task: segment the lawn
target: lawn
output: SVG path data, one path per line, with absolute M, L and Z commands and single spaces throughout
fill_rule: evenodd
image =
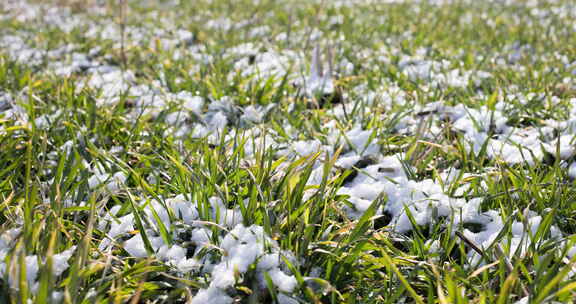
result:
M 0 303 L 288 303 L 574 303 L 576 294 L 576 3 L 570 0 L 5 0 L 0 2 Z

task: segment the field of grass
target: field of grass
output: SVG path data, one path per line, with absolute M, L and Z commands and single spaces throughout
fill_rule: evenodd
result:
M 117 0 L 2 0 L 0 4 L 0 303 L 419 303 L 574 303 L 576 296 L 576 3 L 570 0 Z

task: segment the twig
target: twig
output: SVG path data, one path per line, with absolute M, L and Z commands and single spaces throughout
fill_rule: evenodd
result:
M 505 254 L 500 244 L 496 244 L 495 249 L 495 258 L 501 258 L 505 263 L 506 267 L 511 274 L 514 270 L 514 268 L 512 264 L 508 258 Z M 523 293 L 525 297 L 528 297 L 530 293 L 529 292 L 525 285 L 520 281 L 519 283 Z
M 454 233 L 470 247 L 488 261 L 492 260 L 486 255 L 486 254 L 479 246 L 476 242 L 470 239 L 460 232 L 458 231 L 457 231 Z
M 465 195 L 451 196 L 454 198 L 483 198 L 488 199 L 488 200 L 497 198 L 497 197 L 518 192 L 527 191 L 529 191 L 528 190 L 521 188 L 513 188 L 508 190 L 499 192 L 494 194 L 485 193 L 474 195 Z M 548 182 L 546 183 L 531 184 L 532 186 L 545 187 L 551 186 L 555 183 Z M 571 184 L 571 182 L 558 182 L 554 184 L 558 185 L 563 185 L 565 186 Z
M 500 244 L 495 245 L 494 258 L 491 259 L 474 241 L 470 239 L 460 232 L 456 230 L 455 234 L 462 240 L 470 247 L 484 258 L 485 258 L 487 262 L 495 262 L 499 259 L 503 260 L 509 273 L 511 273 L 515 270 L 512 264 L 504 253 Z M 520 286 L 524 295 L 526 298 L 530 294 L 528 290 L 524 284 L 520 281 Z
M 120 27 L 121 35 L 120 40 L 121 38 L 120 44 L 121 42 L 121 56 L 122 66 L 123 70 L 125 70 L 127 66 L 127 60 L 125 52 L 125 36 L 126 18 L 126 14 L 127 4 L 126 0 L 120 0 Z

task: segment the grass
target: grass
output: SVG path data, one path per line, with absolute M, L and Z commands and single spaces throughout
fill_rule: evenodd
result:
M 474 150 L 464 132 L 426 107 L 439 100 L 445 106 L 465 106 L 467 111 L 486 109 L 490 121 L 473 121 L 476 130 L 486 126 L 488 137 L 498 138 L 496 112 L 504 113 L 507 126 L 525 130 L 550 126 L 549 120 L 568 121 L 576 93 L 574 67 L 576 40 L 571 1 L 493 3 L 460 1 L 440 5 L 424 2 L 341 5 L 327 1 L 217 1 L 149 1 L 149 5 L 128 1 L 124 18 L 112 0 L 96 10 L 88 2 L 68 1 L 41 2 L 60 9 L 62 23 L 38 15 L 27 20 L 15 18 L 33 9 L 16 12 L 1 4 L 0 37 L 21 36 L 28 47 L 40 50 L 40 60 L 19 60 L 9 43 L 0 44 L 0 110 L 3 92 L 10 94 L 15 115 L 0 112 L 0 294 L 0 303 L 140 303 L 185 303 L 211 284 L 210 268 L 231 254 L 222 248 L 223 238 L 233 230 L 235 215 L 244 226 L 259 225 L 269 238 L 265 252 L 284 252 L 280 267 L 298 283 L 291 292 L 282 291 L 269 272 L 261 273 L 254 262 L 243 272 L 235 269 L 235 283 L 224 292 L 238 303 L 283 303 L 287 294 L 299 303 L 514 303 L 525 297 L 531 303 L 572 302 L 576 295 L 576 284 L 573 275 L 576 256 L 569 252 L 576 243 L 576 188 L 568 169 L 575 156 L 561 157 L 561 144 L 533 161 L 507 162 L 483 145 Z M 394 198 L 381 192 L 362 210 L 356 210 L 355 197 L 341 192 L 360 178 L 375 174 L 377 180 L 395 168 L 381 168 L 374 174 L 369 167 L 382 161 L 364 157 L 373 143 L 378 149 L 371 157 L 397 156 L 409 181 L 434 183 L 455 200 L 478 201 L 481 212 L 494 212 L 503 223 L 489 246 L 474 243 L 467 231 L 483 232 L 489 223 L 460 221 L 456 212 L 442 210 L 431 195 L 418 207 L 431 209 L 425 225 L 409 200 L 401 211 L 413 229 L 396 231 L 387 210 Z M 170 123 L 183 105 L 174 97 L 156 109 L 152 104 L 139 109 L 132 91 L 121 90 L 113 103 L 105 102 L 108 89 L 84 84 L 92 76 L 81 68 L 68 75 L 54 75 L 53 68 L 73 62 L 71 52 L 47 56 L 45 52 L 70 44 L 93 59 L 135 76 L 132 84 L 155 87 L 154 99 L 185 91 L 205 99 L 201 113 L 186 112 L 185 123 Z M 333 49 L 337 86 L 344 96 L 344 106 L 329 103 L 322 108 L 312 107 L 295 82 L 308 68 L 315 45 Z M 229 50 L 247 42 L 261 54 L 267 51 L 285 55 L 290 65 L 274 76 L 238 62 L 260 59 Z M 157 252 L 157 240 L 168 247 L 181 246 L 203 265 L 183 272 Z M 199 127 L 213 116 L 215 103 L 228 95 L 232 105 L 223 107 L 228 123 L 213 136 L 197 136 Z M 421 57 L 440 65 L 433 75 L 412 79 L 405 67 Z M 460 87 L 444 84 L 452 68 L 464 73 L 489 72 L 492 77 L 471 79 Z M 191 225 L 171 200 L 181 194 L 199 215 Z M 249 105 L 269 109 L 258 123 L 242 116 Z M 135 257 L 124 244 L 140 235 L 146 257 Z M 110 230 L 127 215 L 133 215 L 132 227 L 111 238 Z M 190 237 L 200 227 L 211 234 L 203 248 Z M 543 128 L 538 140 L 549 142 L 570 128 L 555 128 L 548 134 Z M 347 137 L 355 127 L 369 131 L 365 146 L 354 145 L 360 135 Z M 337 161 L 355 153 L 363 160 L 347 168 Z M 314 139 L 324 148 L 305 153 L 293 153 L 294 146 L 312 147 Z M 62 272 L 56 269 L 63 251 L 74 248 Z M 126 179 L 116 187 L 108 186 L 112 175 L 120 172 Z M 178 29 L 193 33 L 190 39 L 177 39 Z M 67 30 L 71 15 L 79 18 L 77 26 Z M 529 159 L 533 149 L 522 149 L 523 160 Z M 100 185 L 93 185 L 94 175 L 103 175 Z M 215 208 L 214 197 L 223 203 Z

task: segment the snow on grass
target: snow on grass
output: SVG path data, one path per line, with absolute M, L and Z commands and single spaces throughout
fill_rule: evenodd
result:
M 290 293 L 295 289 L 297 282 L 294 276 L 285 273 L 280 267 L 283 263 L 282 258 L 290 259 L 294 259 L 289 253 L 283 252 L 278 248 L 278 244 L 267 236 L 262 227 L 253 225 L 248 228 L 240 224 L 224 236 L 220 244 L 222 252 L 222 258 L 220 262 L 213 267 L 208 288 L 200 290 L 197 295 L 193 298 L 192 303 L 203 303 L 211 297 L 216 297 L 217 303 L 233 303 L 233 298 L 226 296 L 225 290 L 231 287 L 238 281 L 242 281 L 242 277 L 248 270 L 251 265 L 256 265 L 256 288 L 263 290 L 267 288 L 266 281 L 263 275 L 267 274 L 280 292 Z
M 522 2 L 468 3 L 482 10 L 481 15 L 467 8 L 460 19 L 448 14 L 455 1 L 384 1 L 387 14 L 381 18 L 365 9 L 383 9 L 371 1 L 332 1 L 313 23 L 256 11 L 252 17 L 218 14 L 211 1 L 186 21 L 179 12 L 160 12 L 135 3 L 128 5 L 129 17 L 125 26 L 119 27 L 103 6 L 95 5 L 93 14 L 43 4 L 9 1 L 3 4 L 2 21 L 19 23 L 1 33 L 0 62 L 12 61 L 29 69 L 37 81 L 7 81 L 18 69 L 5 67 L 0 90 L 0 133 L 15 154 L 3 159 L 2 179 L 17 169 L 28 174 L 0 183 L 1 198 L 9 204 L 8 194 L 29 191 L 31 180 L 58 194 L 41 193 L 43 206 L 10 208 L 5 212 L 25 219 L 10 221 L 0 240 L 0 280 L 16 291 L 17 274 L 6 263 L 22 226 L 32 224 L 31 212 L 53 207 L 64 220 L 84 227 L 92 196 L 97 230 L 90 258 L 153 259 L 178 278 L 192 279 L 194 292 L 187 291 L 192 303 L 233 303 L 243 297 L 270 297 L 283 304 L 313 299 L 295 271 L 311 272 L 309 263 L 319 263 L 317 274 L 330 280 L 369 265 L 369 280 L 390 282 L 394 276 L 374 269 L 389 269 L 367 232 L 365 246 L 345 244 L 347 233 L 361 223 L 375 202 L 381 202 L 370 221 L 371 232 L 412 237 L 417 247 L 422 230 L 427 248 L 446 263 L 456 263 L 446 238 L 461 244 L 461 267 L 472 270 L 491 261 L 478 252 L 503 247 L 508 260 L 528 259 L 549 242 L 561 242 L 573 232 L 569 210 L 553 218 L 545 200 L 557 201 L 559 207 L 569 195 L 571 179 L 576 178 L 574 114 L 576 110 L 574 62 L 570 52 L 542 52 L 546 45 L 513 30 L 519 27 L 538 30 L 550 24 L 550 43 L 561 41 L 574 8 L 571 4 Z M 421 24 L 436 24 L 425 10 L 441 12 L 464 28 L 475 26 L 486 35 L 508 30 L 516 38 L 492 44 L 483 37 L 467 37 L 471 46 L 457 43 L 448 35 L 418 33 L 416 24 L 397 28 L 387 20 L 400 13 L 423 17 Z M 36 293 L 38 272 L 46 260 L 41 256 L 43 246 L 34 246 L 25 255 L 28 283 Z M 53 255 L 55 277 L 65 274 L 76 247 L 67 242 L 66 250 Z M 34 154 L 27 143 L 43 139 L 38 164 L 11 167 L 14 159 L 23 163 Z M 55 95 L 50 85 L 64 79 L 69 86 Z M 350 17 L 349 6 L 363 12 L 367 19 Z M 343 292 L 353 288 L 347 280 L 334 281 Z M 496 24 L 491 5 L 503 10 Z M 316 10 L 308 4 L 294 5 L 294 9 Z M 342 295 L 327 285 L 333 300 Z M 409 252 L 411 257 L 423 253 L 423 247 Z M 102 272 L 117 271 L 118 261 Z M 388 37 L 369 36 L 384 30 Z M 303 238 L 289 236 L 294 228 Z M 567 192 L 555 194 L 550 185 Z M 258 18 L 275 20 L 262 25 Z M 17 202 L 30 202 L 28 194 Z M 160 20 L 151 25 L 145 18 Z M 60 37 L 41 40 L 42 35 Z M 47 27 L 36 33 L 33 27 Z

